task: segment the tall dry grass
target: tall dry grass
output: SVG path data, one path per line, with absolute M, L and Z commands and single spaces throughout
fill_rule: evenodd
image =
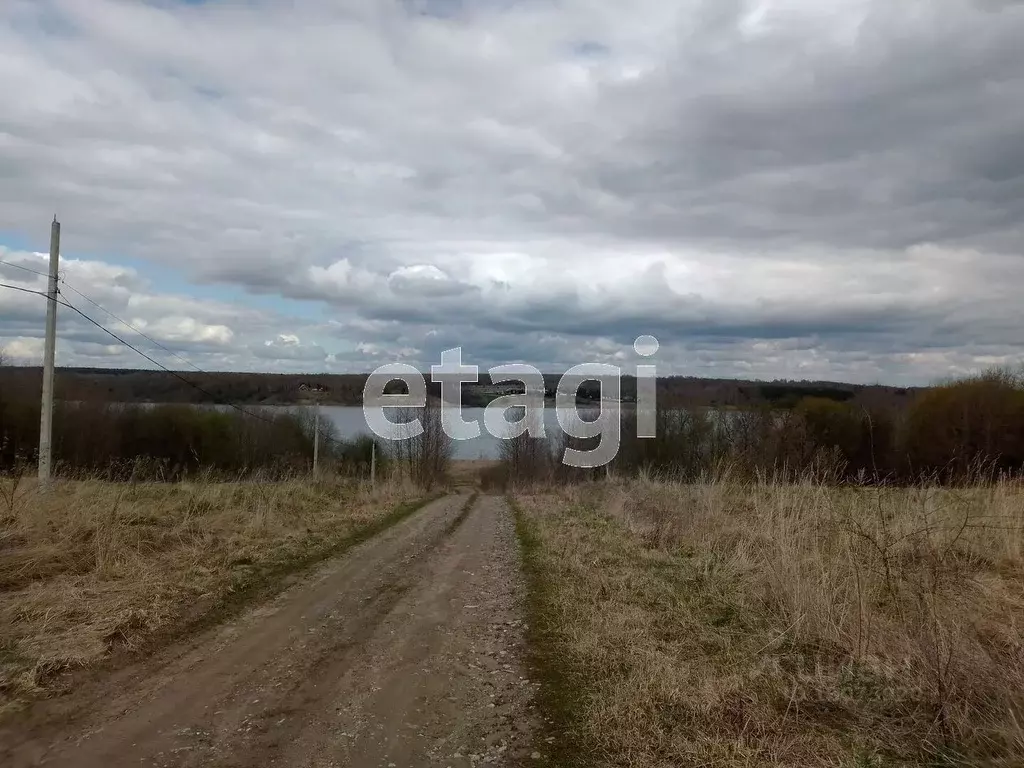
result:
M 60 481 L 50 493 L 40 493 L 33 483 L 0 477 L 0 711 L 31 695 L 47 691 L 60 671 L 94 664 L 119 648 L 142 648 L 154 638 L 200 622 L 286 572 L 322 558 L 397 514 L 420 493 L 410 486 L 391 481 L 371 490 L 364 485 L 329 477 L 273 483 L 260 480 L 226 483 L 203 481 L 175 484 Z
M 968 489 L 832 487 L 813 483 L 731 482 L 727 478 L 681 485 L 647 480 L 584 485 L 521 498 L 522 523 L 532 545 L 527 552 L 542 580 L 549 642 L 560 666 L 566 733 L 576 752 L 601 765 L 655 766 L 704 765 L 848 766 L 945 765 L 1019 766 L 1024 762 L 1024 494 L 1016 484 L 993 484 Z

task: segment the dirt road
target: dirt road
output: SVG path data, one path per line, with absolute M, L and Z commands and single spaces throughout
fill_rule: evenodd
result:
M 520 664 L 524 629 L 518 617 L 521 586 L 513 520 L 502 498 L 484 496 L 460 519 L 468 495 L 454 495 L 436 502 L 297 583 L 270 602 L 227 624 L 108 680 L 87 694 L 92 705 L 85 715 L 66 722 L 41 721 L 0 731 L 0 765 L 21 766 L 41 765 L 112 768 L 116 766 L 329 766 L 377 767 L 510 765 L 529 760 L 531 687 Z

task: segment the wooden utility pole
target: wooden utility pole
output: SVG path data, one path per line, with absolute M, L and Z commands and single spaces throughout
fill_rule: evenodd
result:
M 45 489 L 51 481 L 52 456 L 52 426 L 57 309 L 60 236 L 60 225 L 55 215 L 51 227 L 50 254 L 47 297 L 46 331 L 44 353 L 38 471 L 40 486 Z
M 318 460 L 320 435 L 319 431 L 320 415 L 320 403 L 319 390 L 315 395 L 314 443 L 313 464 L 313 472 L 314 476 L 318 476 Z

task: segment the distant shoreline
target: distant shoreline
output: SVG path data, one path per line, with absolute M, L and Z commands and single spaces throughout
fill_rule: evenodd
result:
M 249 406 L 314 405 L 361 406 L 363 390 L 368 374 L 303 374 L 166 372 L 129 369 L 60 368 L 56 377 L 57 398 L 65 400 L 135 403 L 226 403 Z M 765 381 L 667 376 L 657 380 L 657 402 L 661 407 L 704 407 L 725 410 L 742 410 L 764 406 L 788 408 L 804 397 L 819 397 L 866 407 L 898 407 L 908 402 L 913 395 L 925 389 L 812 381 Z M 16 396 L 37 397 L 41 380 L 40 367 L 0 367 L 0 391 Z M 483 407 L 496 396 L 492 393 L 475 397 L 468 386 L 464 392 L 464 405 Z M 624 377 L 622 382 L 623 406 L 635 396 L 635 378 Z M 557 386 L 560 374 L 545 374 L 545 386 L 552 392 Z M 309 396 L 310 387 L 320 387 L 327 391 L 318 397 Z M 428 378 L 428 392 L 435 397 L 440 394 L 438 386 L 430 383 Z M 484 373 L 479 386 L 490 386 L 490 381 Z M 579 404 L 597 403 L 584 397 L 578 399 Z

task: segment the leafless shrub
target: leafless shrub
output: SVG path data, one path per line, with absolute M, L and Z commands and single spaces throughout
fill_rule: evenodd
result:
M 412 425 L 408 428 L 411 436 L 390 442 L 389 457 L 396 466 L 398 472 L 420 487 L 429 490 L 443 483 L 447 477 L 453 451 L 453 439 L 444 432 L 442 420 L 442 405 L 433 403 L 422 409 L 406 408 L 396 408 L 393 420 L 397 423 L 411 425 L 418 420 L 422 427 L 420 434 L 412 435 Z

